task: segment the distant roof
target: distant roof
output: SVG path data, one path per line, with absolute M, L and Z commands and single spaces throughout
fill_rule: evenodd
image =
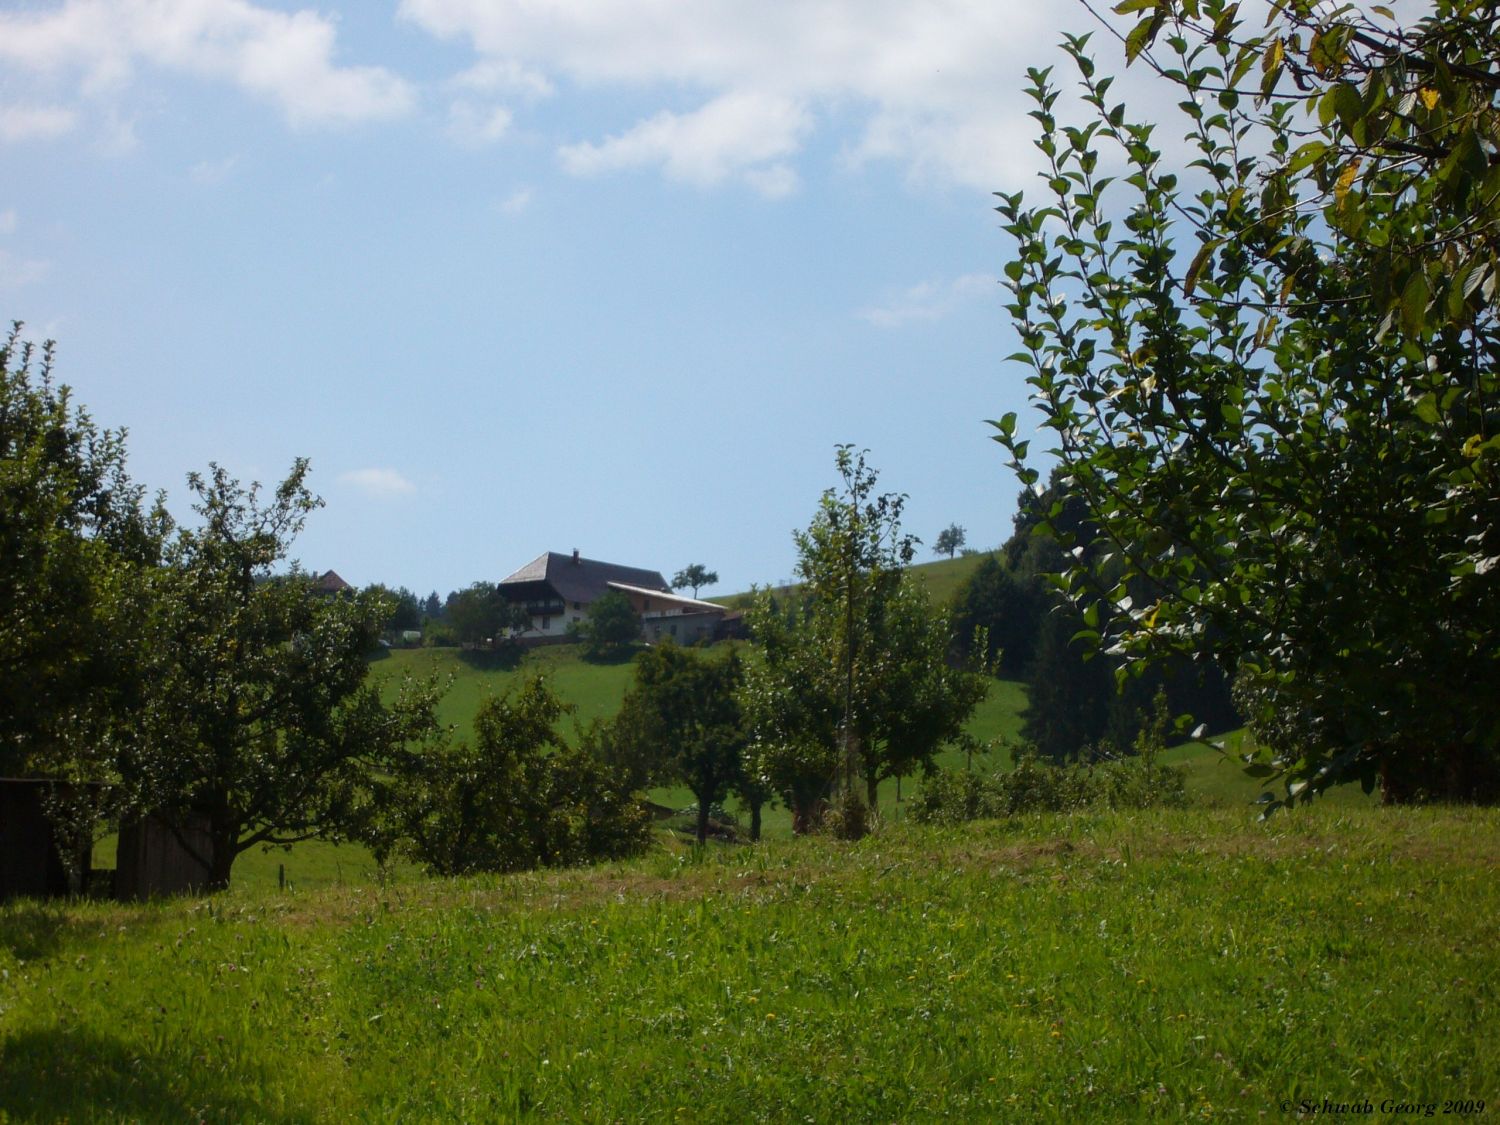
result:
M 618 581 L 609 581 L 608 586 L 630 593 L 660 597 L 665 601 L 670 603 L 694 608 L 700 611 L 724 613 L 724 607 L 719 604 L 700 600 L 674 593 L 669 593 L 659 588 L 644 588 Z
M 546 552 L 500 582 L 501 586 L 528 583 L 545 583 L 551 586 L 563 600 L 589 604 L 606 593 L 612 582 L 640 588 L 652 593 L 670 593 L 670 588 L 660 572 L 624 566 L 557 552 Z
M 333 570 L 329 570 L 313 580 L 312 587 L 315 591 L 323 593 L 338 593 L 354 588 L 344 580 Z

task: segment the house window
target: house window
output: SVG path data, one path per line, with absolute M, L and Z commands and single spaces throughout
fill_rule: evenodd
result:
M 550 627 L 550 616 L 543 616 L 541 623 L 541 631 L 547 631 Z
M 651 607 L 651 603 L 649 598 L 645 598 L 643 601 L 643 608 L 649 610 Z
M 577 601 L 573 601 L 573 610 L 581 610 L 581 603 Z

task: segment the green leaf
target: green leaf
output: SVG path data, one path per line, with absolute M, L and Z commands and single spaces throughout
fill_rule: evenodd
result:
M 1425 325 L 1427 309 L 1431 298 L 1431 292 L 1426 278 L 1422 271 L 1418 270 L 1413 272 L 1402 292 L 1401 303 L 1401 314 L 1403 326 L 1407 333 L 1414 335 L 1420 334 Z
M 1183 297 L 1191 296 L 1196 286 L 1199 275 L 1212 256 L 1216 249 L 1223 244 L 1224 239 L 1211 239 L 1203 243 L 1193 260 L 1185 276 L 1183 286 Z

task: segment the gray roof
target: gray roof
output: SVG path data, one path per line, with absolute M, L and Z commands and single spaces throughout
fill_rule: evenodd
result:
M 555 552 L 546 552 L 500 582 L 501 587 L 526 583 L 546 583 L 565 601 L 589 604 L 608 592 L 610 582 L 666 593 L 670 592 L 670 587 L 660 572 L 624 566 Z

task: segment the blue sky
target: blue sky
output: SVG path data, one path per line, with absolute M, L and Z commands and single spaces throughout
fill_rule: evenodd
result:
M 431 0 L 359 5 L 200 0 L 71 0 L 0 6 L 0 315 L 60 344 L 59 373 L 102 425 L 128 427 L 131 474 L 185 510 L 184 476 L 216 460 L 242 479 L 274 483 L 303 454 L 327 507 L 314 516 L 294 552 L 308 568 L 439 592 L 502 576 L 548 548 L 671 572 L 693 561 L 720 572 L 720 594 L 791 575 L 792 537 L 832 479 L 835 443 L 866 446 L 886 488 L 908 493 L 907 528 L 930 542 L 953 521 L 980 547 L 1006 537 L 1017 488 L 983 422 L 1026 404 L 998 279 L 1008 249 L 989 192 L 1031 184 L 1036 168 L 1023 68 L 1056 61 L 1060 31 L 1087 26 L 1084 9 L 1037 2 L 800 2 Z

